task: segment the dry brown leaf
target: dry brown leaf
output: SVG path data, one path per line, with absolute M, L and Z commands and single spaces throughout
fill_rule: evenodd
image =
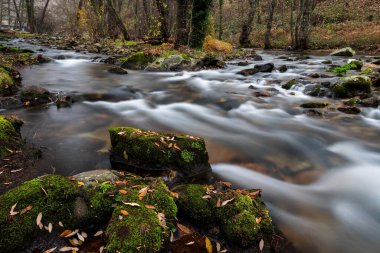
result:
M 50 234 L 52 231 L 53 227 L 52 223 L 49 223 L 48 225 L 48 229 L 47 229 L 49 232 Z
M 264 241 L 262 238 L 259 243 L 259 248 L 261 252 L 264 246 Z
M 211 196 L 209 195 L 205 195 L 201 198 L 204 199 L 211 199 Z
M 44 253 L 51 253 L 55 251 L 57 247 L 55 247 L 50 249 L 49 249 L 43 252 Z
M 127 162 L 129 158 L 127 152 L 125 151 L 124 150 L 123 155 L 124 158 Z
M 58 222 L 60 223 L 58 223 L 60 227 L 64 227 L 63 223 L 60 221 Z
M 130 214 L 125 210 L 121 210 L 120 213 L 125 216 L 128 216 Z
M 226 187 L 231 188 L 231 184 L 232 186 L 231 182 L 220 181 L 220 183 L 221 183 L 226 186 Z
M 187 243 L 185 244 L 187 245 L 192 245 L 196 242 L 192 241 Z
M 139 200 L 142 200 L 146 195 L 148 191 L 149 187 L 146 187 L 142 188 L 139 192 Z
M 168 148 L 172 148 L 173 147 L 173 143 L 170 143 L 168 146 Z
M 38 224 L 39 229 L 42 230 L 43 230 L 44 226 L 42 222 Z
M 217 200 L 216 207 L 221 207 L 221 200 L 219 197 Z
M 175 192 L 170 192 L 171 196 L 177 199 L 178 199 L 179 195 L 179 193 Z
M 75 251 L 73 250 L 78 251 L 79 251 L 79 249 L 75 247 L 63 247 L 58 250 L 61 252 Z
M 23 214 L 31 210 L 32 209 L 32 205 L 29 205 L 21 211 L 20 214 Z
M 87 233 L 83 232 L 81 234 L 83 238 L 87 238 L 88 237 Z
M 205 237 L 205 241 L 207 253 L 212 253 L 213 251 L 213 246 L 211 242 L 208 238 L 209 237 Z
M 159 220 L 161 226 L 166 227 L 166 218 L 164 213 L 158 213 L 157 216 Z
M 14 211 L 14 210 L 17 205 L 17 203 L 16 203 L 11 207 L 10 214 L 12 216 L 13 216 L 19 213 L 19 212 Z
M 119 193 L 124 194 L 124 195 L 128 193 L 126 190 L 122 189 L 121 190 L 120 188 Z
M 67 238 L 71 237 L 77 234 L 79 231 L 78 229 L 75 230 L 63 237 Z
M 99 253 L 102 253 L 103 252 L 105 247 L 103 246 L 102 245 L 99 249 Z
M 146 205 L 144 206 L 148 209 L 155 209 L 156 207 L 152 205 Z
M 65 230 L 58 236 L 61 237 L 65 237 L 74 231 L 69 230 Z
M 257 219 L 256 217 L 256 223 L 258 224 L 262 221 L 262 217 L 258 217 Z
M 100 230 L 98 231 L 94 234 L 94 238 L 95 237 L 99 236 L 103 234 L 103 232 L 104 231 Z
M 223 249 L 225 250 L 220 251 L 220 253 L 226 253 L 227 251 L 227 249 Z
M 217 241 L 216 246 L 217 252 L 220 252 L 221 248 L 221 244 L 218 242 Z
M 222 207 L 226 205 L 230 202 L 234 200 L 234 198 L 227 200 L 222 202 L 221 207 L 222 205 Z
M 178 228 L 183 232 L 186 234 L 191 234 L 192 233 L 190 229 L 185 226 L 181 224 L 177 223 Z
M 77 233 L 78 239 L 84 242 L 85 240 L 85 238 L 79 233 Z
M 135 203 L 123 202 L 123 204 L 134 207 L 139 207 L 141 206 L 137 203 Z
M 174 144 L 174 148 L 178 150 L 182 150 L 176 145 L 178 144 Z
M 79 246 L 80 244 L 80 242 L 75 238 L 71 239 L 69 239 L 70 244 L 73 246 Z
M 16 170 L 12 170 L 9 172 L 14 173 L 21 171 L 22 171 L 22 169 L 18 169 Z
M 174 242 L 174 236 L 173 232 L 171 232 L 170 237 L 170 242 Z
M 40 223 L 41 225 L 42 217 L 42 212 L 40 212 L 37 216 L 36 220 L 36 224 L 39 226 Z

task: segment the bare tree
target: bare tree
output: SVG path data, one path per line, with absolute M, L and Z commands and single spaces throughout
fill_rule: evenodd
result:
M 317 0 L 299 0 L 299 5 L 296 23 L 295 32 L 294 44 L 292 45 L 293 49 L 299 49 L 303 50 L 308 48 L 309 38 L 310 29 L 311 25 L 311 17 L 315 8 L 317 4 Z
M 181 45 L 186 45 L 188 40 L 187 24 L 189 4 L 189 0 L 176 0 L 177 4 L 177 12 L 176 23 L 177 27 L 176 28 L 175 47 L 177 48 Z
M 125 40 L 130 40 L 130 36 L 120 16 L 116 11 L 111 0 L 110 0 L 106 2 L 107 10 L 110 16 L 111 15 L 115 21 L 116 24 L 118 28 L 121 32 L 122 33 Z
M 40 29 L 43 25 L 44 21 L 46 14 L 46 13 L 50 0 L 46 0 L 46 2 L 44 6 L 43 11 L 40 18 L 39 25 Z
M 34 6 L 34 0 L 25 0 L 27 13 L 28 26 L 30 34 L 31 33 L 35 33 L 36 31 L 35 15 Z
M 247 18 L 244 22 L 242 26 L 242 29 L 241 34 L 239 40 L 240 45 L 243 46 L 249 46 L 250 42 L 249 36 L 250 36 L 254 19 L 255 14 L 257 6 L 258 0 L 249 0 L 249 10 Z
M 271 2 L 269 6 L 269 10 L 268 14 L 266 30 L 265 36 L 265 40 L 264 47 L 265 49 L 269 49 L 271 48 L 270 39 L 271 32 L 273 20 L 274 12 L 276 7 L 277 1 L 278 0 L 271 0 Z
M 219 40 L 222 40 L 223 32 L 223 10 L 224 0 L 219 0 L 219 37 L 218 35 Z
M 156 3 L 157 9 L 159 13 L 159 19 L 161 26 L 160 25 L 161 34 L 162 38 L 166 40 L 167 39 L 170 37 L 169 27 L 168 24 L 169 12 L 169 8 L 167 0 L 157 0 L 155 1 Z

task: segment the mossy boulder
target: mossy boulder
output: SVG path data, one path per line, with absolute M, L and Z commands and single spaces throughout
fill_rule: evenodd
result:
M 48 103 L 52 101 L 50 92 L 46 89 L 42 87 L 31 85 L 30 86 L 26 86 L 22 88 L 20 96 L 21 101 L 26 105 L 28 106 L 32 106 L 42 104 Z
M 329 104 L 329 102 L 323 102 L 325 101 L 320 102 L 316 101 L 317 102 L 309 102 L 301 104 L 300 107 L 305 108 L 324 108 L 328 106 Z
M 2 67 L 0 67 L 0 96 L 8 96 L 14 94 L 14 93 L 17 89 L 16 85 L 14 81 L 11 76 L 11 73 L 7 70 Z
M 0 116 L 0 158 L 2 158 L 7 155 L 10 151 L 11 150 L 20 146 L 21 145 L 20 130 L 20 126 L 22 125 L 22 121 L 20 121 L 14 118 L 7 118 L 3 116 Z
M 107 252 L 119 252 L 123 253 L 136 252 L 159 252 L 164 242 L 170 237 L 169 229 L 174 227 L 177 211 L 177 207 L 171 193 L 161 179 L 149 178 L 137 178 L 127 178 L 125 182 L 125 186 L 120 189 L 119 192 L 125 191 L 117 197 L 119 204 L 114 211 L 106 232 L 108 237 Z
M 349 77 L 343 78 L 341 83 L 336 84 L 332 89 L 333 92 L 336 98 L 348 98 L 358 96 L 368 96 L 371 92 L 371 88 L 372 82 L 370 78 L 366 76 L 351 76 Z
M 296 84 L 296 80 L 295 79 L 291 79 L 293 80 L 290 80 L 281 86 L 282 88 L 287 90 L 291 89 L 292 86 Z
M 161 58 L 156 60 L 146 68 L 144 69 L 147 71 L 163 71 L 161 72 L 170 71 L 178 71 L 191 70 L 192 66 L 192 63 L 190 59 L 186 59 L 181 55 L 169 55 L 171 56 Z
M 274 232 L 271 219 L 269 213 L 260 197 L 260 191 L 252 190 L 236 190 L 221 188 L 220 185 L 212 186 L 191 184 L 178 186 L 173 189 L 178 192 L 179 196 L 177 201 L 180 212 L 185 214 L 190 220 L 197 224 L 202 224 L 208 228 L 219 226 L 222 234 L 231 244 L 240 247 L 247 247 L 257 245 L 260 240 L 270 241 Z
M 331 52 L 331 56 L 336 56 L 351 57 L 355 56 L 356 52 L 350 47 L 345 47 L 347 48 L 344 48 L 337 50 L 332 53 Z
M 195 64 L 194 69 L 194 70 L 209 69 L 221 69 L 225 67 L 226 65 L 226 63 L 221 59 L 223 58 L 212 55 L 207 55 L 205 56 Z
M 153 55 L 143 52 L 137 52 L 127 57 L 119 59 L 122 63 L 121 67 L 123 68 L 137 70 L 142 70 L 146 67 L 152 62 L 154 61 L 154 59 Z
M 183 179 L 204 178 L 210 173 L 211 169 L 208 160 L 208 154 L 206 149 L 204 140 L 196 137 L 185 135 L 155 132 L 142 130 L 129 127 L 114 127 L 109 130 L 112 145 L 111 160 L 113 167 L 117 168 L 130 170 L 139 174 L 144 173 L 170 174 L 177 179 Z
M 267 73 L 272 72 L 274 68 L 274 64 L 272 63 L 268 63 L 260 65 L 255 65 L 254 68 L 248 69 L 243 70 L 238 72 L 237 74 L 239 74 L 245 76 L 253 75 L 259 72 L 263 72 Z

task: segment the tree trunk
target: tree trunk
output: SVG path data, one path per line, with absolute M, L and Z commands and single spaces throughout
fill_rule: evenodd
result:
M 309 37 L 311 22 L 311 17 L 316 6 L 317 2 L 316 0 L 300 0 L 298 13 L 296 23 L 295 36 L 293 49 L 299 49 L 304 50 L 308 48 Z
M 10 5 L 11 7 L 10 0 L 7 1 L 8 13 L 8 26 L 9 30 L 11 26 L 11 10 Z
M 187 26 L 188 12 L 189 4 L 189 0 L 177 0 L 177 8 L 176 27 L 175 48 L 177 48 L 181 45 L 187 45 L 188 37 Z
M 257 0 L 249 0 L 249 12 L 246 20 L 243 24 L 241 34 L 239 40 L 240 45 L 243 46 L 248 46 L 250 45 L 250 41 L 249 37 L 251 33 L 255 13 L 257 5 Z
M 156 0 L 156 5 L 160 16 L 159 18 L 161 25 L 160 27 L 161 33 L 162 38 L 166 40 L 167 39 L 170 37 L 169 27 L 168 26 L 169 10 L 169 6 L 167 1 L 165 0 Z
M 0 28 L 2 29 L 3 14 L 3 4 L 2 0 L 0 0 Z
M 128 32 L 120 16 L 116 11 L 113 5 L 112 1 L 108 1 L 105 3 L 107 3 L 106 5 L 108 9 L 109 14 L 112 15 L 115 21 L 117 26 L 120 30 L 122 33 L 125 40 L 130 40 L 130 37 Z
M 269 7 L 269 11 L 267 23 L 265 37 L 265 44 L 264 48 L 266 49 L 270 49 L 271 48 L 270 39 L 271 32 L 272 26 L 273 21 L 274 11 L 275 10 L 277 1 L 275 0 L 271 0 L 271 3 Z
M 291 42 L 292 47 L 294 44 L 294 0 L 290 0 L 290 28 Z
M 219 37 L 218 35 L 219 40 L 222 40 L 223 32 L 223 10 L 224 0 L 219 0 Z
M 25 0 L 27 13 L 27 17 L 29 30 L 30 33 L 35 33 L 36 31 L 36 27 L 34 13 L 34 0 Z
M 192 29 L 190 41 L 190 46 L 194 48 L 201 48 L 203 45 L 203 41 L 206 35 L 207 28 L 208 24 L 208 20 L 210 9 L 212 2 L 212 0 L 194 0 L 193 4 L 191 25 L 192 23 Z
M 21 23 L 20 14 L 16 1 L 17 0 L 13 0 L 14 7 L 16 15 L 15 26 L 16 27 L 17 22 L 19 26 L 19 27 L 20 31 L 22 27 L 21 28 Z
M 50 0 L 47 0 L 44 7 L 39 23 L 40 30 L 42 28 L 46 14 L 46 13 Z

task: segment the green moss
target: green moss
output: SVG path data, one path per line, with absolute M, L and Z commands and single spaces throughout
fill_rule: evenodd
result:
M 194 159 L 194 153 L 187 150 L 183 150 L 182 152 L 181 150 L 181 156 L 184 161 L 188 163 L 192 162 Z
M 35 224 L 38 213 L 43 212 L 42 223 L 45 225 L 52 223 L 55 228 L 60 220 L 67 226 L 74 223 L 72 214 L 75 200 L 79 194 L 79 189 L 74 182 L 69 181 L 63 177 L 52 175 L 29 181 L 18 187 L 7 192 L 0 196 L 0 201 L 1 205 L 0 212 L 0 252 L 12 252 L 16 249 L 25 245 L 26 242 L 30 241 L 42 231 Z M 30 205 L 32 205 L 32 209 L 24 214 L 18 214 L 9 219 L 9 212 L 12 206 L 17 203 L 15 210 L 20 211 Z
M 139 44 L 135 41 L 126 41 L 118 39 L 114 42 L 115 47 L 116 46 L 121 46 L 130 47 L 134 47 L 138 45 Z
M 13 94 L 12 89 L 13 89 L 15 85 L 13 80 L 10 75 L 8 71 L 3 68 L 0 67 L 0 96 L 9 95 Z
M 372 82 L 370 78 L 366 76 L 351 76 L 342 79 L 343 82 L 334 86 L 333 91 L 335 95 L 335 97 L 342 98 L 352 97 L 354 96 L 370 94 L 371 92 L 371 88 Z
M 294 79 L 293 79 L 289 81 L 288 82 L 282 85 L 282 88 L 287 90 L 291 89 L 292 86 L 296 84 L 296 80 Z
M 347 91 L 342 84 L 337 84 L 332 88 L 333 94 L 334 92 L 335 97 L 340 98 L 345 98 L 349 96 Z
M 355 61 L 351 61 L 351 62 L 340 67 L 337 67 L 330 69 L 330 71 L 335 73 L 339 76 L 345 75 L 349 70 L 359 70 L 363 67 L 363 63 L 361 61 L 353 60 Z
M 161 225 L 156 212 L 146 208 L 138 208 L 127 206 L 120 206 L 115 209 L 106 232 L 108 236 L 107 252 L 120 252 L 124 253 L 143 252 L 158 252 L 161 248 L 162 243 L 166 235 L 164 234 L 165 230 Z M 121 214 L 121 210 L 125 210 L 130 214 L 126 216 Z M 119 218 L 121 216 L 121 221 Z
M 109 193 L 112 193 L 116 191 L 116 187 L 114 185 L 105 183 L 107 184 L 99 184 L 94 187 L 87 190 L 87 196 L 89 204 L 88 212 L 87 216 L 90 222 L 97 222 L 95 221 L 103 222 L 107 220 L 112 213 L 113 209 L 113 204 L 117 201 Z
M 142 69 L 146 67 L 149 63 L 153 62 L 155 58 L 150 54 L 149 54 L 142 52 L 137 52 L 125 58 L 120 58 L 119 61 L 123 63 L 122 64 L 121 67 L 125 68 L 136 69 Z
M 8 152 L 7 147 L 12 141 L 14 145 L 13 137 L 18 136 L 18 134 L 11 122 L 6 119 L 2 116 L 0 116 L 0 158 L 4 157 Z
M 183 59 L 188 60 L 188 61 L 191 60 L 191 56 L 187 54 L 184 54 L 184 53 L 180 55 Z
M 321 62 L 324 64 L 332 64 L 332 61 L 330 60 L 325 60 Z
M 300 105 L 303 108 L 324 108 L 328 106 L 330 104 L 327 102 L 306 102 L 308 103 L 304 103 Z
M 360 74 L 367 75 L 373 74 L 373 70 L 371 69 L 364 69 L 366 70 L 361 70 Z

